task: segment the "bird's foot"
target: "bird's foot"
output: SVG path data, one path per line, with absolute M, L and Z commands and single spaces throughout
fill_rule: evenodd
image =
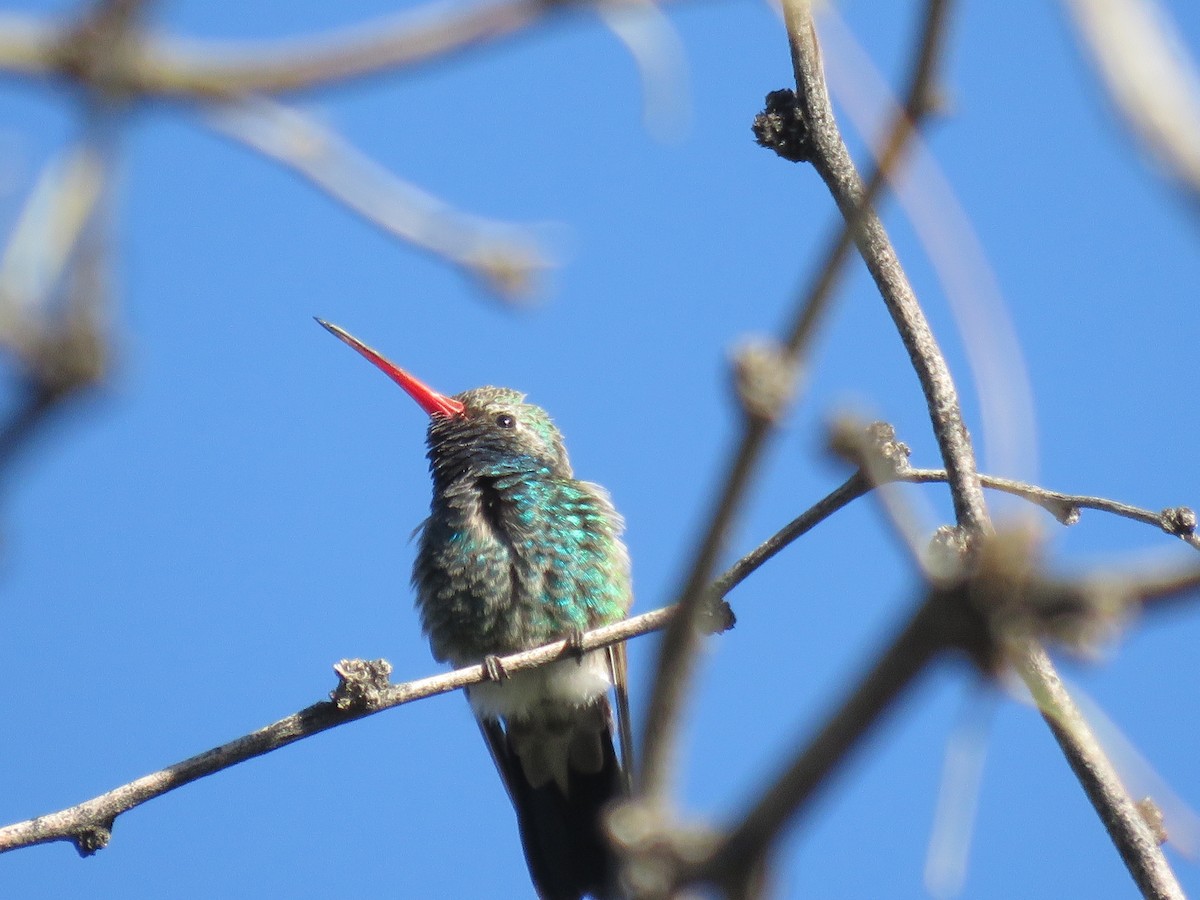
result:
M 578 627 L 573 627 L 566 636 L 566 641 L 565 654 L 573 656 L 578 664 L 582 664 L 584 657 L 584 630 Z
M 483 673 L 485 681 L 498 682 L 506 680 L 509 676 L 504 666 L 499 657 L 493 654 L 489 654 L 483 658 L 482 663 Z

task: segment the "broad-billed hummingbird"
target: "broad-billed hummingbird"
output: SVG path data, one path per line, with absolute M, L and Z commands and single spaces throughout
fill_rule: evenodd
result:
M 422 625 L 436 659 L 458 667 L 483 663 L 492 679 L 468 688 L 468 699 L 515 809 L 532 881 L 543 900 L 576 900 L 586 894 L 608 899 L 617 895 L 615 868 L 600 819 L 604 806 L 627 791 L 630 746 L 624 645 L 576 654 L 541 668 L 507 675 L 498 667 L 496 657 L 566 638 L 577 640 L 584 630 L 623 619 L 632 603 L 628 555 L 620 537 L 624 525 L 602 487 L 575 479 L 559 432 L 546 412 L 509 388 L 481 387 L 448 397 L 432 389 L 337 326 L 317 318 L 320 324 L 365 357 L 402 387 L 430 417 L 426 441 L 433 485 L 430 516 L 423 522 L 412 580 Z M 614 726 L 620 730 L 620 758 L 613 744 Z M 608 692 L 616 698 L 616 726 Z

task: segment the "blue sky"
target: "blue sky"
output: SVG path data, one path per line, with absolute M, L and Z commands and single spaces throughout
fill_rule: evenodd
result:
M 580 476 L 606 485 L 626 518 L 639 611 L 669 601 L 735 434 L 726 356 L 739 339 L 779 329 L 834 217 L 816 175 L 754 146 L 748 127 L 766 92 L 791 83 L 783 26 L 766 4 L 705 3 L 671 8 L 690 74 L 691 126 L 665 143 L 642 127 L 637 71 L 615 37 L 586 15 L 444 64 L 297 99 L 385 166 L 472 213 L 539 225 L 563 258 L 539 306 L 513 313 L 436 260 L 394 242 L 272 164 L 200 128 L 190 112 L 160 105 L 137 114 L 124 140 L 115 377 L 94 400 L 54 425 L 20 467 L 4 498 L 0 670 L 4 683 L 0 821 L 57 810 L 275 720 L 325 696 L 340 657 L 387 657 L 398 680 L 436 672 L 410 604 L 411 533 L 428 508 L 423 416 L 398 389 L 311 322 L 314 313 L 342 325 L 448 394 L 486 383 L 517 387 L 555 415 Z M 1024 352 L 1036 405 L 1037 473 L 1047 487 L 1108 496 L 1151 508 L 1200 503 L 1194 369 L 1200 329 L 1196 219 L 1116 125 L 1055 6 L 1021 2 L 965 5 L 957 17 L 945 84 L 949 114 L 933 126 L 929 144 L 986 249 Z M 85 861 L 64 843 L 20 851 L 0 859 L 0 895 L 11 897 L 529 896 L 512 813 L 462 698 L 449 694 L 341 728 L 172 793 L 119 818 L 110 848 Z M 964 897 L 1129 897 L 1134 889 L 1043 723 L 1029 707 L 979 687 L 966 667 L 948 664 L 926 678 L 786 841 L 777 880 L 781 897 L 918 897 L 946 743 L 983 712 L 986 754 Z M 740 624 L 705 653 L 679 781 L 686 810 L 719 823 L 801 742 L 913 601 L 917 581 L 868 501 L 816 529 L 731 595 Z M 834 486 L 846 475 L 821 452 L 824 422 L 846 408 L 892 420 L 920 466 L 938 464 L 920 393 L 881 302 L 856 264 L 818 346 L 805 395 L 776 441 L 735 535 L 735 553 L 747 551 Z M 1094 665 L 1064 661 L 1066 677 L 1090 696 L 1184 801 L 1200 806 L 1197 646 L 1200 612 L 1185 605 L 1138 623 Z M 0 221 L 9 227 L 40 168 L 75 128 L 69 97 L 8 81 L 0 92 Z M 340 7 L 315 2 L 205 3 L 165 3 L 158 18 L 168 29 L 205 37 L 262 37 L 313 32 L 395 10 L 383 0 Z M 1137 559 L 1188 560 L 1189 549 L 1146 527 L 1089 512 L 1069 531 L 1042 517 L 1054 563 L 1069 571 Z M 888 226 L 957 377 L 972 431 L 984 431 L 966 352 L 919 240 L 892 203 Z M 911 27 L 906 5 L 858 2 L 843 5 L 848 24 L 894 82 Z M 644 705 L 655 642 L 642 638 L 631 647 L 635 711 Z M 1200 48 L 1200 7 L 1172 2 L 1188 47 Z M 1169 849 L 1185 889 L 1200 893 L 1200 869 Z M 951 514 L 942 489 L 918 494 L 943 522 Z M 1134 789 L 1159 793 L 1132 765 Z

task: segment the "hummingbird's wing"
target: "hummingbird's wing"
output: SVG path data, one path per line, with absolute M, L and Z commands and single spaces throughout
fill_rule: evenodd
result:
M 607 652 L 610 678 L 613 686 L 615 697 L 616 726 L 621 757 L 621 772 L 625 793 L 629 794 L 632 790 L 633 754 L 632 729 L 627 684 L 627 659 L 626 644 L 622 642 L 608 647 Z

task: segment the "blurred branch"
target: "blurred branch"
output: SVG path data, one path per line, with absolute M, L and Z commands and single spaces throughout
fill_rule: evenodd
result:
M 122 89 L 132 95 L 165 97 L 202 102 L 239 98 L 249 94 L 276 94 L 313 89 L 390 71 L 407 69 L 513 35 L 544 19 L 587 5 L 555 0 L 491 0 L 481 3 L 432 3 L 415 11 L 308 38 L 246 42 L 186 40 L 144 36 L 116 74 Z M 87 53 L 70 28 L 46 20 L 18 15 L 0 16 L 0 74 L 88 79 L 90 68 L 80 65 L 81 54 Z
M 81 139 L 44 168 L 18 218 L 0 261 L 0 344 L 18 363 L 17 381 L 24 392 L 7 422 L 0 423 L 0 470 L 8 467 L 19 449 L 27 445 L 42 423 L 69 398 L 103 379 L 110 354 L 107 331 L 113 222 L 110 203 L 115 177 L 118 135 L 126 99 L 114 85 L 113 73 L 120 71 L 130 55 L 148 0 L 97 0 L 52 35 L 26 20 L 0 16 L 0 58 L 11 52 L 28 65 L 45 53 L 55 60 L 70 46 L 73 61 L 88 75 L 82 106 Z
M 837 770 L 851 759 L 852 752 L 907 692 L 925 668 L 945 646 L 941 626 L 941 610 L 928 602 L 922 603 L 815 736 L 783 771 L 769 780 L 731 830 L 691 876 L 696 880 L 717 885 L 733 897 L 739 895 L 739 888 L 762 861 L 782 831 Z
M 39 369 L 41 323 L 52 316 L 51 304 L 81 243 L 84 232 L 96 213 L 105 188 L 106 164 L 94 144 L 84 142 L 66 151 L 46 165 L 18 217 L 0 261 L 0 345 L 21 360 L 26 369 Z
M 163 40 L 146 46 L 131 76 L 142 92 L 197 99 L 241 96 L 247 94 L 275 94 L 322 87 L 380 73 L 411 68 L 435 59 L 439 60 L 519 32 L 557 12 L 572 8 L 572 4 L 553 0 L 490 0 L 482 3 L 433 2 L 420 9 L 316 37 L 235 44 L 228 42 Z
M 801 366 L 809 353 L 849 257 L 849 250 L 870 214 L 870 207 L 885 185 L 889 170 L 899 163 L 904 146 L 927 108 L 947 22 L 945 1 L 931 0 L 926 5 L 914 50 L 904 112 L 893 121 L 878 168 L 852 210 L 842 207 L 843 220 L 826 251 L 822 263 L 797 304 L 795 317 L 782 344 L 745 348 L 737 360 L 737 382 L 744 419 L 743 431 L 677 600 L 683 611 L 668 627 L 660 649 L 643 738 L 638 788 L 643 797 L 660 806 L 668 790 L 667 777 L 673 765 L 679 720 L 701 636 L 696 624 L 711 596 L 709 588 L 729 531 L 775 423 L 791 399 Z M 794 140 L 801 158 L 813 160 L 841 142 L 815 55 L 810 70 L 797 69 L 799 94 L 805 95 L 804 132 Z M 760 116 L 754 126 L 762 142 L 764 129 L 776 124 Z
M 980 573 L 971 569 L 979 552 L 995 542 L 971 446 L 950 372 L 877 215 L 836 125 L 824 83 L 819 49 L 809 4 L 803 0 L 784 0 L 783 7 L 797 84 L 793 117 L 801 139 L 787 138 L 788 158 L 810 160 L 826 184 L 847 221 L 856 227 L 849 229 L 896 325 L 922 387 L 954 503 L 961 556 L 959 577 L 970 579 Z M 1139 886 L 1153 882 L 1164 896 L 1176 896 L 1179 890 L 1171 875 L 1159 847 L 1145 844 L 1146 824 L 1120 812 L 1133 803 L 1121 786 L 1109 784 L 1102 773 L 1108 765 L 1094 740 L 1075 741 L 1078 731 L 1053 728 L 1056 737 L 1081 778 L 1095 780 L 1084 785 Z M 772 809 L 767 817 L 773 828 L 780 828 L 794 810 L 791 797 L 770 798 L 771 791 L 794 790 L 803 798 L 815 781 L 805 773 L 814 758 L 802 755 L 761 801 Z M 900 662 L 894 660 L 895 644 L 881 660 L 909 679 L 927 663 L 929 641 L 912 637 L 911 629 L 931 621 L 925 604 L 902 631 Z M 746 856 L 765 857 L 771 840 L 750 847 L 748 831 L 735 830 L 736 857 L 729 852 L 722 857 L 736 883 L 758 869 Z M 859 712 L 876 708 L 881 698 L 898 697 L 907 684 L 872 686 L 869 678 L 851 696 L 846 705 Z M 815 744 L 820 749 L 824 737 L 848 741 L 838 752 L 847 752 L 870 724 L 848 728 L 837 715 Z M 1053 669 L 1041 649 L 1029 649 L 1017 668 L 1025 678 L 1037 679 Z M 980 627 L 979 647 L 965 644 L 980 659 L 994 642 L 988 627 Z M 906 108 L 915 115 L 925 109 L 926 93 L 910 93 Z M 952 613 L 963 622 L 980 612 L 938 604 L 948 614 Z M 684 621 L 682 614 L 667 632 L 662 655 L 665 660 L 672 634 Z M 815 759 L 833 764 L 838 758 L 819 751 Z M 931 22 L 943 11 L 939 3 L 930 3 Z M 743 822 L 760 821 L 756 806 Z M 660 659 L 659 677 L 665 676 L 668 666 Z M 922 652 L 910 655 L 905 648 L 910 643 Z M 729 871 L 724 871 L 721 882 L 729 889 Z M 1030 684 L 1035 694 L 1046 685 Z M 663 713 L 652 701 L 651 713 Z M 760 840 L 765 832 L 760 828 L 754 831 Z M 1071 704 L 1064 691 L 1061 704 Z M 654 718 L 651 726 L 664 729 Z
M 722 596 L 740 584 L 755 571 L 797 539 L 850 503 L 870 492 L 873 486 L 867 477 L 861 472 L 855 472 L 850 478 L 799 516 L 794 519 L 748 554 L 736 562 L 714 585 L 714 590 Z
M 106 202 L 113 168 L 111 135 L 103 114 L 96 113 L 83 141 L 46 166 L 20 213 L 0 262 L 0 345 L 15 361 L 22 393 L 8 419 L 0 424 L 0 471 L 7 468 L 19 450 L 27 445 L 47 417 L 69 398 L 102 379 L 108 356 L 103 326 L 110 219 Z
M 510 300 L 525 296 L 532 290 L 535 275 L 551 263 L 537 251 L 532 237 L 518 228 L 470 217 L 396 176 L 348 144 L 345 140 L 310 116 L 264 99 L 256 99 L 221 108 L 208 118 L 212 126 L 225 135 L 296 172 L 332 198 L 391 235 L 431 253 L 481 280 L 489 289 Z
M 786 827 L 794 823 L 814 797 L 906 693 L 931 662 L 949 651 L 963 651 L 987 671 L 1014 659 L 1022 675 L 1033 691 L 1040 710 L 1059 738 L 1069 762 L 1088 793 L 1145 897 L 1183 898 L 1154 835 L 1063 686 L 1036 637 L 1044 634 L 1081 647 L 1107 633 L 1107 625 L 1168 598 L 1179 599 L 1200 592 L 1200 566 L 1173 573 L 1169 580 L 1160 576 L 1117 575 L 1065 580 L 1045 577 L 1030 558 L 1026 534 L 989 535 L 980 540 L 981 568 L 957 583 L 931 584 L 927 596 L 818 732 L 765 787 L 711 852 L 685 878 L 718 886 L 732 896 L 769 851 Z
M 1044 634 L 1076 647 L 1108 634 L 1113 623 L 1135 611 L 1188 597 L 1200 590 L 1200 568 L 1193 566 L 1170 572 L 1104 572 L 1077 579 L 1048 579 L 1033 568 L 1030 544 L 1020 535 L 989 538 L 982 546 L 982 569 L 969 576 L 976 583 L 934 589 L 823 728 L 767 788 L 693 876 L 731 890 L 750 873 L 783 828 L 802 812 L 806 804 L 940 651 L 962 648 L 987 670 L 1012 657 L 1033 694 L 1138 884 L 1151 897 L 1180 897 L 1164 856 L 1104 753 L 1071 700 L 1044 651 L 1027 635 Z M 859 453 L 864 468 L 736 563 L 716 584 L 722 596 L 794 540 L 854 500 L 889 482 L 922 483 L 945 482 L 945 471 L 909 468 L 907 449 L 887 423 L 875 423 L 865 431 Z M 1196 524 L 1189 510 L 1177 507 L 1159 515 L 1103 498 L 1066 494 L 1007 479 L 981 475 L 981 484 L 1020 496 L 1051 511 L 1064 524 L 1074 523 L 1068 511 L 1086 506 L 1147 523 L 1182 537 L 1177 522 Z M 997 646 L 997 634 L 1010 645 L 1003 651 Z M 1016 632 L 1018 641 L 1002 637 Z
M 1186 189 L 1194 205 L 1200 201 L 1200 78 L 1195 65 L 1165 10 L 1153 0 L 1063 0 L 1080 43 L 1091 58 L 1102 83 L 1124 123 L 1164 167 Z
M 17 76 L 36 77 L 47 77 L 57 73 L 59 50 L 63 35 L 62 27 L 45 19 L 14 13 L 0 14 L 0 73 Z
M 985 671 L 995 672 L 1012 659 L 1033 691 L 1040 710 L 1051 726 L 1066 754 L 1145 897 L 1183 897 L 1156 838 L 1063 686 L 1037 639 L 1044 636 L 1084 650 L 1112 632 L 1112 624 L 1166 599 L 1180 599 L 1200 592 L 1200 566 L 1168 574 L 1104 573 L 1078 579 L 1056 579 L 1042 574 L 1030 535 L 1014 532 L 981 537 L 977 550 L 978 568 L 953 581 L 931 583 L 926 597 L 871 668 L 813 738 L 775 778 L 771 779 L 710 854 L 688 874 L 688 879 L 717 885 L 732 896 L 768 854 L 784 829 L 804 813 L 815 794 L 839 770 L 932 661 L 950 651 L 963 651 Z

